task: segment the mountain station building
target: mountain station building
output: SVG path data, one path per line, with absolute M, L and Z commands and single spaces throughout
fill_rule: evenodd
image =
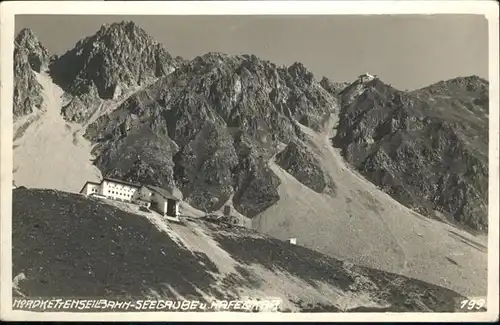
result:
M 155 186 L 138 184 L 110 178 L 104 178 L 100 183 L 89 181 L 86 182 L 79 193 L 88 196 L 93 196 L 127 202 L 133 203 L 142 206 L 153 209 L 165 216 L 177 218 L 179 215 L 179 203 L 181 199 L 179 195 L 175 195 L 164 189 Z

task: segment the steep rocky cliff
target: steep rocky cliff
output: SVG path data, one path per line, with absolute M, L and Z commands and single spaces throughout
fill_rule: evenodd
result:
M 99 107 L 101 100 L 119 98 L 135 88 L 148 84 L 157 78 L 168 74 L 175 70 L 180 64 L 180 60 L 172 57 L 157 41 L 153 39 L 142 29 L 132 22 L 123 22 L 103 25 L 95 35 L 87 37 L 79 41 L 75 46 L 52 63 L 50 67 L 51 73 L 55 81 L 67 93 L 66 105 L 63 109 L 63 113 L 68 120 L 81 123 L 86 122 Z
M 276 155 L 276 159 L 279 166 L 280 166 L 302 183 L 317 192 L 320 193 L 331 191 L 334 189 L 333 181 L 329 177 L 322 169 L 319 163 L 307 146 L 299 142 L 290 142 L 284 150 Z
M 125 176 L 137 181 L 153 181 L 158 185 L 177 184 L 189 202 L 199 208 L 210 210 L 217 209 L 234 193 L 235 206 L 240 212 L 252 216 L 273 204 L 278 198 L 276 190 L 279 182 L 266 165 L 266 161 L 276 152 L 280 143 L 287 143 L 300 137 L 300 132 L 292 121 L 307 118 L 320 119 L 325 113 L 337 110 L 336 98 L 323 89 L 306 68 L 298 63 L 288 67 L 280 67 L 251 55 L 233 56 L 216 53 L 209 53 L 194 59 L 152 85 L 132 96 L 110 115 L 100 118 L 87 129 L 87 137 L 99 144 L 96 150 L 97 164 L 104 172 L 117 176 Z M 153 140 L 172 144 L 164 147 L 161 155 L 153 144 Z M 156 171 L 154 179 L 146 179 L 144 170 Z
M 334 82 L 327 78 L 328 77 L 323 77 L 320 82 L 321 86 L 330 93 L 336 95 L 337 95 L 343 90 L 351 84 L 347 82 Z
M 14 83 L 13 106 L 13 112 L 14 118 L 28 114 L 41 107 L 43 100 L 41 93 L 41 86 L 36 79 L 35 71 L 38 73 L 46 69 L 49 62 L 49 53 L 30 29 L 22 29 L 15 39 L 14 48 Z
M 343 156 L 368 179 L 402 203 L 427 216 L 443 218 L 481 230 L 487 229 L 488 221 L 487 207 L 488 169 L 488 82 L 475 76 L 444 81 L 413 92 L 403 92 L 393 88 L 376 78 L 367 82 L 356 82 L 341 92 L 342 105 L 335 145 L 342 148 Z

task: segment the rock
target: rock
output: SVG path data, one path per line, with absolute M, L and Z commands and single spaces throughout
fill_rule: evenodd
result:
M 327 186 L 333 187 L 333 183 L 327 174 L 323 171 L 319 162 L 314 156 L 314 153 L 309 150 L 306 146 L 297 142 L 290 142 L 284 150 L 276 155 L 276 160 L 277 164 L 293 176 L 299 181 L 313 190 L 319 193 L 324 192 Z
M 336 98 L 323 89 L 308 70 L 300 64 L 295 64 L 290 67 L 280 67 L 251 55 L 232 56 L 218 53 L 209 53 L 185 63 L 175 71 L 133 95 L 109 116 L 104 116 L 88 127 L 86 138 L 99 143 L 96 164 L 102 170 L 106 166 L 123 165 L 124 156 L 117 153 L 127 149 L 116 144 L 132 136 L 134 143 L 142 143 L 142 137 L 123 129 L 124 123 L 130 123 L 131 130 L 143 124 L 156 125 L 152 130 L 155 135 L 167 138 L 178 146 L 178 151 L 163 155 L 165 175 L 159 175 L 159 179 L 169 179 L 171 174 L 189 203 L 198 208 L 210 211 L 220 208 L 233 193 L 236 209 L 252 216 L 258 214 L 277 201 L 279 180 L 266 166 L 266 161 L 276 153 L 277 144 L 296 140 L 303 136 L 292 120 L 305 117 L 318 120 L 325 114 L 333 111 L 338 107 Z M 173 171 L 169 171 L 170 161 L 174 164 Z M 131 114 L 138 117 L 132 123 Z
M 15 39 L 15 45 L 18 47 L 23 48 L 26 52 L 28 60 L 27 60 L 29 65 L 32 70 L 39 73 L 43 71 L 47 68 L 49 61 L 50 56 L 48 51 L 36 37 L 32 30 L 26 28 L 21 30 Z
M 109 25 L 103 25 L 97 33 L 78 42 L 75 47 L 61 56 L 50 65 L 50 71 L 56 83 L 72 97 L 63 113 L 70 121 L 85 122 L 92 115 L 95 107 L 100 105 L 99 100 L 117 99 L 138 87 L 143 86 L 153 81 L 157 78 L 173 72 L 180 64 L 179 60 L 172 57 L 158 42 L 153 39 L 142 29 L 132 22 L 123 21 Z
M 429 217 L 437 217 L 434 210 L 441 212 L 451 221 L 478 230 L 486 230 L 488 225 L 487 199 L 488 187 L 488 108 L 487 103 L 488 81 L 473 76 L 445 81 L 411 92 L 401 92 L 376 79 L 366 84 L 355 84 L 345 89 L 341 95 L 342 105 L 337 135 L 333 143 L 341 149 L 344 157 L 368 179 L 405 205 Z
M 49 60 L 49 53 L 36 37 L 30 29 L 22 29 L 15 39 L 14 50 L 14 83 L 13 106 L 13 114 L 15 119 L 19 117 L 32 113 L 36 109 L 42 108 L 43 99 L 41 95 L 41 86 L 38 82 L 35 73 L 40 73 L 47 67 Z
M 327 77 L 323 77 L 320 82 L 320 85 L 327 91 L 331 94 L 333 95 L 337 95 L 348 86 L 351 84 L 347 82 L 340 83 L 338 82 L 333 82 L 329 79 Z
M 181 190 L 186 200 L 198 209 L 217 210 L 232 196 L 235 209 L 248 216 L 255 216 L 277 202 L 280 181 L 266 165 L 276 153 L 277 163 L 305 185 L 320 193 L 335 189 L 335 184 L 325 174 L 304 141 L 306 137 L 296 121 L 315 130 L 320 130 L 326 115 L 340 115 L 334 145 L 342 149 L 343 156 L 368 179 L 405 205 L 430 217 L 436 217 L 436 211 L 452 221 L 477 229 L 487 229 L 488 147 L 488 82 L 476 76 L 448 80 L 411 92 L 397 90 L 367 73 L 350 84 L 333 82 L 324 76 L 319 83 L 303 64 L 297 62 L 289 66 L 279 66 L 252 55 L 235 55 L 208 53 L 189 60 L 171 56 L 160 44 L 132 22 L 120 22 L 102 26 L 96 34 L 79 41 L 75 47 L 61 56 L 51 56 L 30 30 L 23 30 L 16 39 L 14 58 L 14 117 L 25 115 L 42 106 L 41 87 L 35 75 L 48 67 L 53 78 L 65 91 L 62 113 L 67 120 L 86 126 L 85 137 L 94 143 L 95 163 L 104 175 Z M 111 113 L 101 114 L 110 101 L 117 105 L 121 104 Z

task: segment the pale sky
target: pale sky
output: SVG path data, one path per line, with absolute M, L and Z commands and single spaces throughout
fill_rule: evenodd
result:
M 123 20 L 132 20 L 165 46 L 169 54 L 190 59 L 208 52 L 224 52 L 232 54 L 252 54 L 275 63 L 289 65 L 296 61 L 301 62 L 320 80 L 324 75 L 333 81 L 352 81 L 360 74 L 366 72 L 378 75 L 383 81 L 401 89 L 413 89 L 423 87 L 435 82 L 460 76 L 478 75 L 488 80 L 488 25 L 485 17 L 477 15 L 403 15 L 363 16 L 359 15 L 319 16 L 119 16 L 80 15 L 16 15 L 16 34 L 23 28 L 31 28 L 51 53 L 61 54 L 75 45 L 79 39 L 94 34 L 102 24 Z

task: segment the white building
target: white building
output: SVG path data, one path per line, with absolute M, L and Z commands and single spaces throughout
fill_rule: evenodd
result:
M 110 178 L 105 178 L 99 183 L 87 181 L 81 190 L 80 193 L 87 195 L 97 195 L 116 200 L 132 202 L 138 198 L 141 185 L 123 181 Z
M 87 181 L 82 188 L 79 193 L 83 194 L 88 196 L 89 195 L 99 194 L 101 191 L 101 183 L 91 182 L 92 181 Z
M 134 198 L 134 203 L 138 204 L 139 205 L 144 206 L 148 208 L 151 206 L 151 202 L 152 192 L 150 189 L 143 185 L 142 185 L 136 194 Z
M 145 187 L 149 189 L 151 193 L 150 197 L 151 207 L 164 215 L 169 216 L 176 218 L 180 216 L 179 207 L 179 202 L 181 199 L 180 195 L 176 195 L 162 188 L 154 186 L 146 185 Z
M 289 240 L 290 244 L 296 245 L 297 241 L 297 239 L 295 238 L 290 238 Z
M 362 82 L 365 82 L 370 81 L 376 78 L 377 77 L 368 73 L 366 73 L 361 75 L 357 78 Z
M 109 178 L 104 178 L 100 183 L 87 181 L 79 193 L 86 195 L 94 195 L 116 200 L 128 202 L 132 202 L 139 205 L 151 208 L 164 215 L 176 218 L 180 215 L 179 208 L 179 202 L 182 198 L 180 193 L 175 194 L 161 188 L 154 186 L 137 184 Z

